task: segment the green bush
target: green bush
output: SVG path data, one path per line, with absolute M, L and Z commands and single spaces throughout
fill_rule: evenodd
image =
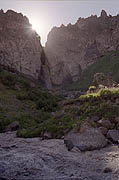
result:
M 9 120 L 5 115 L 1 114 L 0 115 L 0 133 L 4 132 L 5 129 L 7 125 L 9 125 L 11 121 L 10 122 L 10 118 Z

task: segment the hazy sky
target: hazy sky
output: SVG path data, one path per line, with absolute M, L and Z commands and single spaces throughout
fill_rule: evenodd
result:
M 44 45 L 45 41 L 46 41 L 48 32 L 50 31 L 53 26 L 60 26 L 61 24 L 65 24 L 65 25 L 71 22 L 72 24 L 76 22 L 79 17 L 87 17 L 91 15 L 91 14 L 95 15 L 96 14 L 99 16 L 102 9 L 106 10 L 108 14 L 115 15 L 119 13 L 119 0 L 108 0 L 96 0 L 90 1 L 86 0 L 80 1 L 41 1 L 35 0 L 37 1 L 27 0 L 0 0 L 0 8 L 6 11 L 7 9 L 11 9 L 17 11 L 17 12 L 21 12 L 29 18 L 30 22 L 34 27 L 40 35 L 41 37 L 42 44 Z

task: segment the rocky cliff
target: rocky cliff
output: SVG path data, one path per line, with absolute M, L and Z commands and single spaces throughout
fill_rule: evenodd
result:
M 51 86 L 49 76 L 49 72 L 48 65 L 45 58 L 42 46 L 41 45 L 40 41 L 36 32 L 32 30 L 31 25 L 28 19 L 20 13 L 17 13 L 11 10 L 8 10 L 5 14 L 3 10 L 1 10 L 0 13 L 0 65 L 1 65 L 8 69 L 17 71 L 30 76 L 34 78 L 35 79 L 42 81 L 42 83 L 47 84 L 46 86 L 49 87 Z
M 45 52 L 49 62 L 50 66 L 51 75 L 52 83 L 56 86 L 60 86 L 67 82 L 72 82 L 76 81 L 80 79 L 81 72 L 85 69 L 91 64 L 92 64 L 98 60 L 98 58 L 105 54 L 107 52 L 115 50 L 119 50 L 119 15 L 115 16 L 112 17 L 111 15 L 107 16 L 107 14 L 103 9 L 100 16 L 100 17 L 95 16 L 91 16 L 85 19 L 83 18 L 79 18 L 77 22 L 73 25 L 69 24 L 66 26 L 62 25 L 59 27 L 54 27 L 48 35 L 47 44 L 46 42 Z

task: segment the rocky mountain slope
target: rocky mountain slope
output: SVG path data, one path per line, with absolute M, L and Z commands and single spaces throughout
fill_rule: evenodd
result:
M 67 91 L 73 91 L 71 90 L 80 91 L 87 91 L 89 87 L 92 83 L 95 73 L 101 73 L 103 72 L 106 76 L 110 77 L 109 76 L 116 82 L 119 83 L 119 51 L 113 51 L 106 53 L 104 56 L 99 58 L 98 61 L 88 66 L 82 73 L 80 79 L 80 81 L 66 84 L 64 87 Z
M 118 33 L 119 31 L 119 22 L 118 24 L 119 17 L 118 15 L 113 17 L 111 15 L 107 16 L 106 12 L 103 10 L 100 17 L 95 16 L 91 16 L 85 19 L 80 17 L 77 22 L 73 25 L 69 24 L 66 26 L 62 25 L 58 28 L 54 27 L 48 35 L 48 39 L 44 50 L 40 42 L 40 39 L 36 32 L 32 30 L 31 25 L 26 17 L 21 14 L 10 10 L 4 13 L 2 9 L 0 12 L 0 65 L 7 69 L 11 71 L 16 71 L 27 75 L 32 77 L 40 82 L 41 84 L 49 89 L 52 89 L 52 87 L 63 87 L 65 84 L 73 82 L 80 82 L 84 71 L 89 65 L 93 64 L 99 60 L 104 55 L 108 52 L 113 51 L 118 51 L 119 39 Z
M 38 36 L 36 32 L 32 30 L 31 25 L 28 19 L 20 13 L 17 13 L 11 10 L 8 10 L 5 14 L 2 9 L 0 12 L 0 65 L 1 65 L 6 68 L 13 71 L 17 71 L 24 74 L 28 75 L 34 78 L 35 79 L 42 81 L 46 86 L 50 88 L 51 86 L 49 76 L 49 72 L 48 65 L 44 56 L 44 52 L 42 47 Z
M 55 86 L 60 86 L 66 83 L 67 82 L 74 82 L 80 79 L 81 72 L 85 69 L 90 65 L 96 62 L 99 58 L 100 57 L 106 53 L 115 50 L 119 50 L 119 17 L 118 15 L 113 17 L 111 15 L 107 16 L 107 13 L 103 10 L 100 17 L 95 16 L 91 15 L 90 17 L 86 18 L 79 18 L 75 25 L 68 24 L 67 26 L 62 25 L 59 27 L 54 27 L 48 35 L 48 39 L 46 44 L 45 51 L 48 61 L 50 65 L 50 69 L 52 82 Z

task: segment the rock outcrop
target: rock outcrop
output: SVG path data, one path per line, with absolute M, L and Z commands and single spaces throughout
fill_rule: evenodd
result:
M 100 149 L 106 146 L 107 144 L 106 138 L 104 137 L 98 129 L 94 128 L 89 128 L 88 126 L 88 128 L 84 130 L 85 131 L 81 133 L 75 132 L 75 133 L 70 132 L 66 135 L 64 139 L 64 143 L 65 143 L 67 148 L 69 149 L 67 150 L 71 150 L 75 145 L 80 151 L 88 151 L 98 149 Z
M 110 74 L 107 76 L 104 75 L 104 73 L 96 73 L 94 76 L 94 78 L 92 84 L 97 88 L 102 88 L 99 86 L 106 87 L 104 86 L 109 87 L 110 87 L 110 88 L 114 86 L 117 86 L 117 83 L 113 81 L 113 80 Z
M 11 10 L 8 10 L 5 14 L 3 10 L 1 10 L 0 13 L 0 65 L 1 65 L 10 70 L 14 70 L 30 76 L 34 78 L 35 79 L 39 80 L 46 84 L 50 88 L 51 86 L 49 76 L 49 71 L 47 61 L 44 56 L 43 48 L 42 47 L 38 36 L 36 32 L 32 30 L 32 27 L 27 18 L 20 13 L 17 13 Z
M 70 24 L 66 26 L 62 25 L 61 27 L 54 27 L 49 34 L 45 49 L 45 52 L 49 62 L 50 66 L 51 75 L 52 83 L 56 86 L 60 86 L 66 83 L 67 82 L 72 82 L 77 81 L 80 79 L 80 75 L 82 71 L 92 64 L 98 60 L 98 58 L 102 56 L 107 52 L 115 50 L 119 50 L 119 15 L 115 16 L 112 17 L 111 15 L 107 16 L 107 13 L 103 10 L 100 17 L 95 16 L 91 16 L 85 19 L 83 18 L 79 18 L 77 22 L 73 25 Z

